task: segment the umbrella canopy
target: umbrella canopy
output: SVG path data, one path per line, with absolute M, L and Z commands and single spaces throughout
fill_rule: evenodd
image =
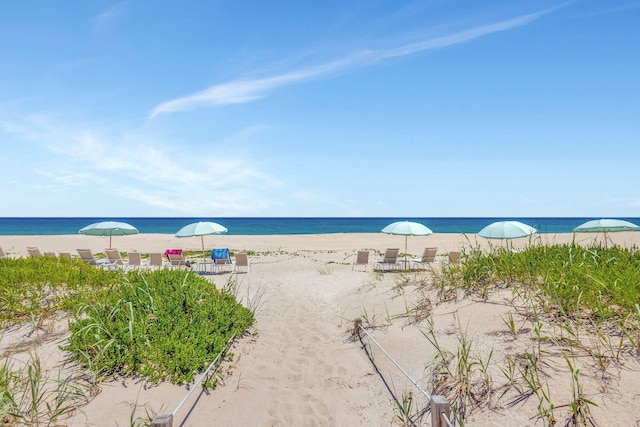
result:
M 600 219 L 598 220 L 594 220 L 588 221 L 578 226 L 573 230 L 576 232 L 604 232 L 602 233 L 611 232 L 636 231 L 640 230 L 640 226 L 637 225 L 628 221 L 615 219 Z
M 601 219 L 595 220 L 588 221 L 574 228 L 574 232 L 593 232 L 595 233 L 602 232 L 604 236 L 605 246 L 606 248 L 608 244 L 606 233 L 611 232 L 636 231 L 640 230 L 640 226 L 637 225 L 628 221 L 616 219 Z
M 408 221 L 398 221 L 390 224 L 384 227 L 381 231 L 383 233 L 395 235 L 405 235 L 405 264 L 406 266 L 407 248 L 407 242 L 408 236 L 426 236 L 434 233 L 432 230 L 420 223 Z
M 490 239 L 510 239 L 529 236 L 537 232 L 536 229 L 528 225 L 518 221 L 498 221 L 488 225 L 477 233 L 481 236 Z
M 432 230 L 422 224 L 416 222 L 406 221 L 398 221 L 400 222 L 395 222 L 388 225 L 381 230 L 384 233 L 398 235 L 403 235 L 407 236 L 412 235 L 428 235 L 433 234 Z
M 175 236 L 179 238 L 199 236 L 201 237 L 202 246 L 203 254 L 204 259 L 204 236 L 214 234 L 221 234 L 226 232 L 229 230 L 227 228 L 217 223 L 208 221 L 203 222 L 197 222 L 189 224 L 181 228 L 175 235 Z
M 99 222 L 88 225 L 79 230 L 80 235 L 81 234 L 96 236 L 109 236 L 109 249 L 111 249 L 112 236 L 120 236 L 125 235 L 138 234 L 139 232 L 135 227 L 130 224 L 124 222 L 108 221 L 102 221 L 104 222 Z

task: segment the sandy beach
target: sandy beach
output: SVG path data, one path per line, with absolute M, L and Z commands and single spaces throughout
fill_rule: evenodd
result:
M 496 290 L 485 300 L 471 296 L 443 302 L 429 286 L 414 285 L 430 281 L 428 272 L 396 273 L 355 270 L 351 267 L 357 250 L 370 250 L 371 263 L 380 258 L 385 248 L 395 247 L 404 253 L 405 237 L 377 234 L 351 234 L 242 236 L 229 235 L 205 236 L 205 247 L 228 247 L 232 252 L 247 251 L 250 255 L 251 271 L 235 275 L 243 302 L 257 306 L 256 321 L 251 334 L 238 339 L 231 348 L 233 358 L 222 365 L 223 384 L 206 394 L 197 390 L 175 415 L 174 426 L 378 426 L 403 425 L 396 400 L 414 396 L 412 411 L 426 409 L 426 399 L 378 347 L 365 338 L 375 366 L 359 340 L 350 339 L 355 319 L 359 317 L 376 342 L 425 390 L 429 390 L 432 366 L 436 351 L 427 337 L 432 330 L 441 346 L 455 353 L 463 333 L 469 341 L 473 360 L 488 364 L 486 371 L 496 385 L 505 382 L 502 369 L 509 354 L 523 354 L 533 335 L 524 316 L 520 317 L 518 302 L 510 290 Z M 165 383 L 153 387 L 137 379 L 105 379 L 99 394 L 71 418 L 59 421 L 64 426 L 123 426 L 147 414 L 172 414 L 189 389 Z M 579 356 L 584 394 L 597 405 L 589 408 L 598 425 L 617 426 L 640 425 L 640 395 L 636 385 L 640 380 L 640 365 L 634 357 L 612 362 L 605 374 L 593 368 L 593 359 Z M 496 387 L 496 391 L 483 396 L 476 409 L 469 407 L 466 424 L 475 426 L 544 425 L 538 416 L 536 396 L 518 400 L 516 387 Z M 108 244 L 108 238 L 77 235 L 57 236 L 0 236 L 0 246 L 12 257 L 27 255 L 26 246 L 37 246 L 43 251 L 76 253 L 77 248 L 89 248 L 99 254 Z M 446 260 L 446 253 L 471 246 L 487 247 L 501 243 L 472 235 L 435 234 L 428 236 L 412 236 L 407 239 L 409 257 L 418 257 L 426 246 L 439 248 L 434 268 Z M 543 379 L 557 408 L 554 415 L 563 426 L 568 409 L 561 407 L 571 401 L 571 375 L 561 354 L 550 350 L 541 361 L 548 375 Z M 200 238 L 177 239 L 173 235 L 140 234 L 113 238 L 113 246 L 122 251 L 161 252 L 169 248 L 200 250 Z M 57 347 L 65 338 L 65 323 L 61 321 L 35 350 L 52 370 L 64 359 Z M 0 347 L 3 353 L 30 332 L 28 324 L 5 331 Z M 638 233 L 616 233 L 607 236 L 619 246 L 632 248 L 640 243 Z M 568 243 L 574 238 L 572 234 L 547 234 L 534 237 L 539 244 Z M 516 340 L 508 335 L 503 318 L 512 312 L 523 331 Z M 431 302 L 429 319 L 416 319 L 413 308 L 427 297 Z M 232 276 L 230 272 L 203 276 L 221 288 Z M 574 236 L 578 244 L 588 244 L 603 236 L 584 234 Z M 514 239 L 514 248 L 528 245 L 529 239 Z M 430 425 L 430 415 L 425 415 L 417 425 Z M 18 359 L 27 357 L 27 352 L 11 356 Z

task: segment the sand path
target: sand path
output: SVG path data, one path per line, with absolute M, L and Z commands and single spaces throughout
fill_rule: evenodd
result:
M 257 339 L 245 340 L 233 350 L 237 355 L 232 374 L 226 381 L 226 386 L 215 391 L 215 405 L 202 404 L 189 416 L 188 425 L 202 425 L 214 417 L 217 425 L 246 425 L 267 426 L 290 425 L 328 426 L 351 425 L 375 425 L 382 419 L 391 419 L 390 399 L 373 373 L 371 364 L 357 344 L 346 341 L 349 322 L 344 316 L 343 305 L 353 297 L 353 289 L 344 289 L 344 283 L 353 282 L 353 275 L 365 276 L 342 267 L 331 271 L 320 261 L 312 259 L 286 259 L 277 262 L 279 271 L 287 272 L 280 277 L 267 276 L 260 273 L 262 265 L 255 264 L 251 273 L 240 276 L 240 292 L 249 290 L 249 299 L 260 294 L 263 298 L 257 317 Z M 274 268 L 273 263 L 269 263 L 266 268 Z M 343 276 L 352 276 L 349 281 Z

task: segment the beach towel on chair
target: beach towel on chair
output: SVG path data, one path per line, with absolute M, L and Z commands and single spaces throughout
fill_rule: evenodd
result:
M 215 263 L 219 263 L 220 261 L 224 262 L 230 260 L 229 248 L 215 248 L 211 250 L 211 257 Z
M 164 256 L 168 258 L 169 260 L 169 255 L 181 255 L 182 253 L 182 249 L 167 249 L 166 251 L 165 249 Z

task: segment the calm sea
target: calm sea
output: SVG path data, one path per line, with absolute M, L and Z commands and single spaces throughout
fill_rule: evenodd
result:
M 142 233 L 157 233 L 174 234 L 183 226 L 195 221 L 213 221 L 222 224 L 229 230 L 227 234 L 242 235 L 309 234 L 344 233 L 376 233 L 391 222 L 405 220 L 420 222 L 437 233 L 476 233 L 485 226 L 494 221 L 507 220 L 518 220 L 534 227 L 541 233 L 551 233 L 570 232 L 577 226 L 586 221 L 597 218 L 473 218 L 435 218 L 431 217 L 415 218 L 374 218 L 370 217 L 362 218 L 272 218 L 244 218 L 238 217 L 222 218 L 194 218 L 190 217 L 174 218 L 145 218 L 141 217 L 127 218 L 15 218 L 0 218 L 0 235 L 54 235 L 75 234 L 83 227 L 95 222 L 111 220 L 126 222 L 134 226 Z M 633 222 L 640 224 L 640 218 L 618 218 Z

